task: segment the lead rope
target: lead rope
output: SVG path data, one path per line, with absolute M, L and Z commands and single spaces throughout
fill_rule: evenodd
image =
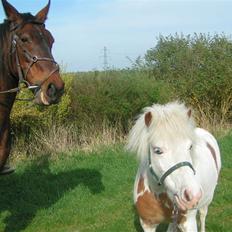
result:
M 177 205 L 174 203 L 172 214 L 173 224 L 173 232 L 178 232 L 178 213 L 179 213 Z

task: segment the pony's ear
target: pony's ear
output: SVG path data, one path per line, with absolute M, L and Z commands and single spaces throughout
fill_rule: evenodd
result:
M 145 115 L 145 124 L 148 128 L 150 126 L 152 119 L 152 113 L 151 112 L 147 112 Z
M 41 10 L 37 13 L 35 17 L 36 17 L 37 20 L 43 23 L 44 23 L 47 18 L 48 12 L 49 12 L 50 4 L 50 0 L 49 0 L 47 5 Z
M 189 108 L 187 114 L 188 118 L 191 118 L 192 114 L 192 110 L 190 109 Z
M 19 22 L 21 19 L 20 13 L 9 3 L 5 0 L 2 0 L 2 4 L 6 15 L 8 20 L 10 20 L 12 22 Z

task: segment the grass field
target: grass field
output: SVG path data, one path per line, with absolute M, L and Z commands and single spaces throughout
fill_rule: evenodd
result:
M 0 231 L 9 232 L 18 232 L 20 231 L 31 232 L 140 232 L 141 230 L 133 207 L 132 196 L 133 183 L 137 168 L 137 164 L 134 158 L 123 151 L 123 147 L 119 145 L 95 153 L 87 154 L 77 153 L 59 154 L 54 158 L 45 155 L 37 159 L 16 162 L 16 173 L 9 176 L 1 177 L 0 186 Z M 218 187 L 215 194 L 215 198 L 209 210 L 207 221 L 207 232 L 232 232 L 232 222 L 232 136 L 227 136 L 220 140 L 220 144 L 222 152 L 223 166 Z M 160 226 L 159 231 L 165 231 L 165 226 Z

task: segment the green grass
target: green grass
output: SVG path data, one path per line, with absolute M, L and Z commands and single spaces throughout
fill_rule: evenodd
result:
M 0 231 L 9 232 L 17 232 L 21 231 L 30 232 L 118 232 L 141 232 L 137 217 L 133 207 L 132 194 L 134 180 L 137 169 L 137 164 L 134 158 L 125 153 L 121 145 L 103 150 L 102 152 L 89 154 L 72 153 L 68 154 L 59 154 L 58 158 L 54 159 L 44 156 L 37 159 L 18 162 L 16 166 L 16 173 L 9 176 L 1 177 L 0 186 Z M 232 223 L 232 206 L 231 202 L 232 190 L 232 174 L 231 170 L 232 164 L 232 136 L 228 136 L 220 140 L 220 144 L 223 158 L 223 167 L 218 187 L 215 194 L 215 199 L 210 207 L 207 222 L 207 231 L 212 232 L 230 232 Z M 159 231 L 164 231 L 164 227 L 160 227 Z

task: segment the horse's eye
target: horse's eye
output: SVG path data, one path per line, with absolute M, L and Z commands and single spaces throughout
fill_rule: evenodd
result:
M 159 155 L 163 154 L 163 153 L 162 149 L 158 147 L 154 147 L 153 150 L 155 154 Z
M 22 42 L 25 43 L 29 42 L 29 37 L 25 36 L 22 36 L 21 39 Z
M 193 146 L 192 144 L 189 148 L 189 150 L 191 150 Z

